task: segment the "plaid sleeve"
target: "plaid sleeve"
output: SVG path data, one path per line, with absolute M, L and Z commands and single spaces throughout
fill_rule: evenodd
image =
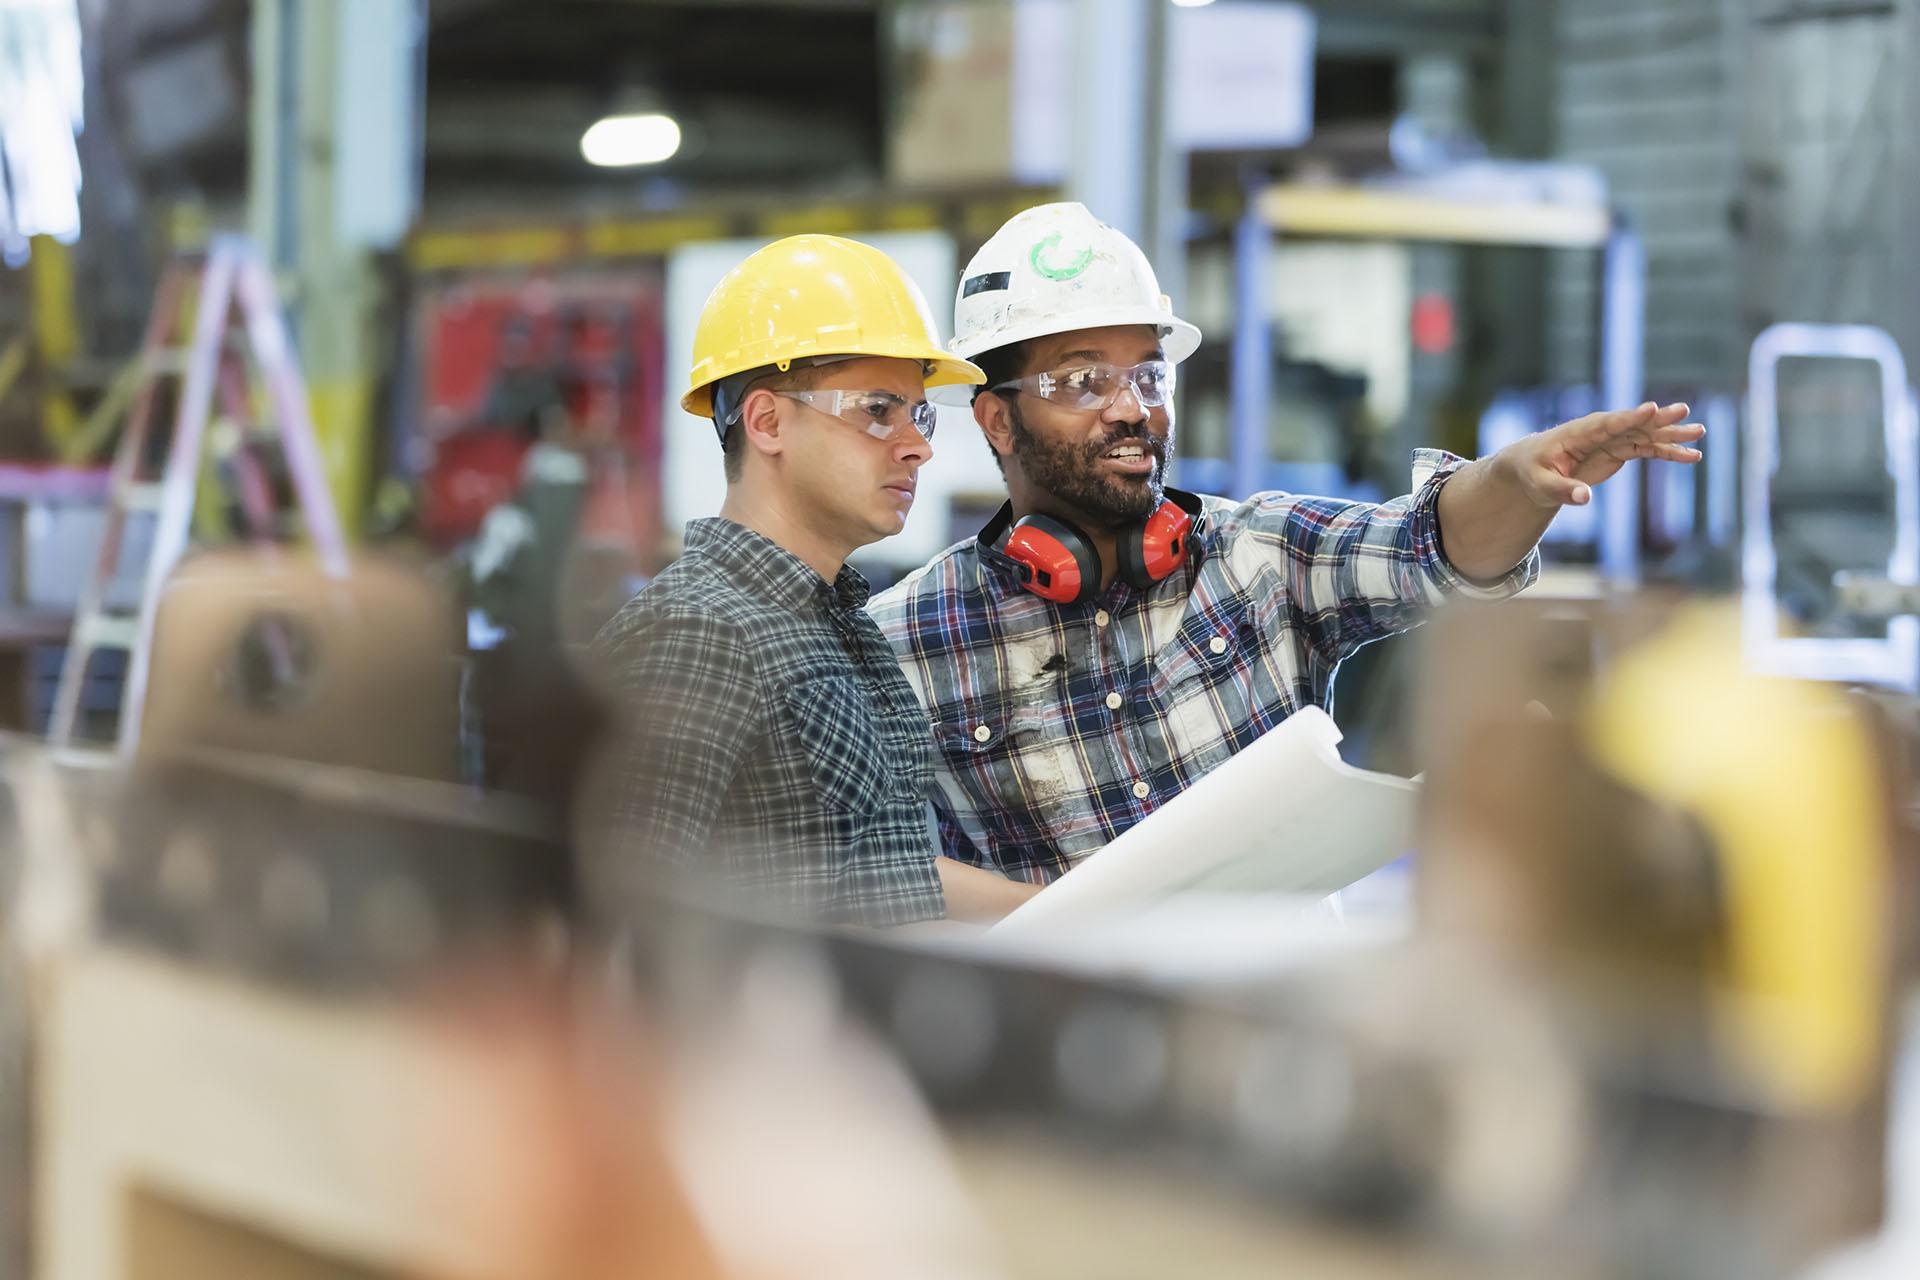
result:
M 1515 594 L 1533 581 L 1538 571 L 1537 551 L 1494 583 L 1475 582 L 1460 573 L 1446 560 L 1437 513 L 1441 485 L 1467 461 L 1442 451 L 1423 449 L 1414 452 L 1414 493 L 1386 503 L 1373 504 L 1269 494 L 1254 499 L 1248 530 L 1278 548 L 1291 594 L 1315 648 L 1335 662 L 1366 643 L 1418 624 L 1422 612 L 1452 594 L 1497 599 Z
M 651 867 L 687 868 L 707 852 L 724 800 L 748 750 L 761 735 L 763 715 L 755 667 L 743 637 L 734 625 L 710 617 L 657 618 L 605 644 L 602 654 L 618 703 L 609 855 L 621 865 L 610 869 L 617 881 Z

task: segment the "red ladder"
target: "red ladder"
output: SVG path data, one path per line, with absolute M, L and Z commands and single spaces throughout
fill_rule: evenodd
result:
M 187 547 L 210 417 L 216 394 L 225 417 L 244 426 L 252 419 L 243 353 L 249 352 L 271 403 L 272 416 L 307 536 L 327 573 L 344 577 L 348 557 L 311 421 L 306 388 L 279 309 L 271 274 L 252 246 L 240 236 L 217 236 L 203 255 L 177 260 L 163 271 L 142 343 L 140 380 L 111 470 L 105 529 L 93 574 L 82 586 L 49 726 L 49 742 L 58 747 L 73 746 L 83 684 L 94 653 L 118 649 L 128 654 L 115 744 L 125 757 L 137 744 L 151 657 L 151 641 L 162 587 Z M 155 523 L 139 604 L 133 611 L 115 610 L 106 599 L 117 570 L 128 517 L 137 512 L 151 513 Z M 272 540 L 274 517 L 272 489 L 257 457 L 243 446 L 233 454 L 241 507 L 255 541 Z M 161 382 L 181 378 L 171 441 L 162 475 L 145 475 L 148 438 Z M 197 302 L 191 339 L 182 347 L 178 337 L 189 302 Z

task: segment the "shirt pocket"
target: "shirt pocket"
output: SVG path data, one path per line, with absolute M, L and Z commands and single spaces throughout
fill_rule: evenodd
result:
M 821 807 L 832 815 L 862 821 L 880 811 L 897 778 L 887 768 L 877 723 L 866 691 L 852 678 L 828 675 L 810 678 L 788 686 L 783 692 Z
M 1057 842 L 1082 805 L 1089 785 L 1070 739 L 1044 708 L 1030 703 L 984 702 L 950 710 L 935 725 L 935 737 L 946 769 L 966 791 L 996 844 L 1028 845 L 1037 841 Z
M 1191 783 L 1241 750 L 1284 715 L 1265 660 L 1263 637 L 1253 610 L 1244 604 L 1235 609 L 1198 614 L 1185 620 L 1171 643 L 1155 655 L 1148 693 L 1168 729 L 1162 746 L 1167 758 L 1152 761 L 1157 767 L 1171 765 L 1184 782 Z

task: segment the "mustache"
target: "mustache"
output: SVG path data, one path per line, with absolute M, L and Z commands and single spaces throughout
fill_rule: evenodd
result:
M 1153 434 L 1145 421 L 1137 423 L 1120 425 L 1114 428 L 1100 441 L 1084 447 L 1085 456 L 1090 460 L 1097 459 L 1108 450 L 1121 443 L 1138 441 L 1162 462 L 1166 460 L 1169 436 Z
M 1017 404 L 1009 404 L 1010 419 L 1014 430 L 1016 453 L 1047 452 L 1064 464 L 1070 459 L 1089 469 L 1096 467 L 1102 454 L 1123 441 L 1141 441 L 1163 472 L 1170 463 L 1173 435 L 1173 425 L 1170 419 L 1163 434 L 1154 434 L 1149 417 L 1143 416 L 1133 421 L 1111 425 L 1102 440 L 1093 444 L 1077 446 L 1066 442 L 1048 446 L 1033 432 Z

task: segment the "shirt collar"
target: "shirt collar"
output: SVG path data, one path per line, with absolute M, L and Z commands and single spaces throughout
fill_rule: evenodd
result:
M 796 609 L 811 600 L 834 600 L 850 610 L 863 607 L 870 595 L 870 585 L 861 573 L 845 564 L 830 587 L 813 567 L 767 537 L 723 517 L 705 517 L 688 522 L 684 542 L 685 552 L 702 554 L 719 562 L 740 585 L 773 603 Z

